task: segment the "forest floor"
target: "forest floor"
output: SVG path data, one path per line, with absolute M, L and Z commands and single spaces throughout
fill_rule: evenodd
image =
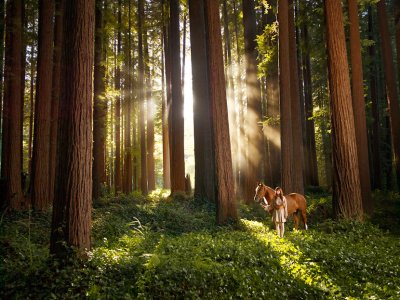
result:
M 279 238 L 272 226 L 271 218 L 258 206 L 240 205 L 240 221 L 223 227 L 215 226 L 215 208 L 209 204 L 200 204 L 183 195 L 167 199 L 161 190 L 145 198 L 137 194 L 117 197 L 105 197 L 95 203 L 93 213 L 93 246 L 87 261 L 71 260 L 66 265 L 48 258 L 51 213 L 24 212 L 4 214 L 0 219 L 0 299 L 7 299 L 177 299 L 378 299 L 400 299 L 400 194 L 394 193 L 374 192 L 377 209 L 385 202 L 385 209 L 378 209 L 371 219 L 363 223 L 344 221 L 336 222 L 331 219 L 331 200 L 328 194 L 307 194 L 308 204 L 309 230 L 293 231 L 293 223 L 289 222 L 284 238 Z

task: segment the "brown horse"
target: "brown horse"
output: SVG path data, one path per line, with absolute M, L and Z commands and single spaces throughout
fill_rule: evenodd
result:
M 292 193 L 284 196 L 287 200 L 287 204 L 288 216 L 293 215 L 295 229 L 298 229 L 299 220 L 299 216 L 301 215 L 304 223 L 304 227 L 307 231 L 308 226 L 307 225 L 307 220 L 306 211 L 307 205 L 305 197 L 303 195 L 296 193 Z M 262 183 L 258 183 L 255 192 L 254 201 L 255 201 L 263 206 L 271 204 L 275 196 L 275 190 L 267 186 Z M 269 206 L 268 212 L 272 213 L 273 208 Z

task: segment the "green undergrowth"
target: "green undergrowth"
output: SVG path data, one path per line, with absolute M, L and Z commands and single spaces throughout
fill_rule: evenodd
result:
M 7 213 L 0 220 L 0 299 L 13 299 L 221 299 L 400 299 L 400 239 L 396 228 L 400 214 L 395 215 L 400 199 L 399 194 L 378 192 L 374 194 L 377 214 L 362 223 L 347 221 L 331 221 L 331 196 L 324 194 L 308 194 L 309 231 L 294 231 L 290 221 L 284 238 L 278 238 L 272 226 L 270 218 L 259 206 L 240 206 L 240 221 L 221 228 L 215 225 L 215 206 L 205 203 L 198 203 L 183 194 L 171 199 L 161 190 L 145 198 L 138 194 L 116 197 L 105 197 L 93 204 L 93 247 L 85 261 L 73 260 L 62 263 L 48 257 L 50 213 L 35 213 L 31 212 Z M 386 207 L 390 212 L 379 206 L 390 198 Z M 391 216 L 388 220 L 382 221 L 385 215 Z

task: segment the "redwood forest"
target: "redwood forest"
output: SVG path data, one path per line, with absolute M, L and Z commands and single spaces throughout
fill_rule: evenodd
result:
M 0 0 L 0 299 L 400 299 L 400 0 Z

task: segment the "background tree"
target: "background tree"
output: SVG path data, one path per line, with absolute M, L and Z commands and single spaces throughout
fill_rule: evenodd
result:
M 344 32 L 343 21 L 342 6 L 340 0 L 326 0 L 324 3 L 326 22 L 326 31 L 328 55 L 329 77 L 329 83 L 331 102 L 332 136 L 333 156 L 333 196 L 334 212 L 337 217 L 356 219 L 362 219 L 362 203 L 358 162 L 353 110 L 351 99 L 351 91 Z
M 68 246 L 73 246 L 82 254 L 85 249 L 91 249 L 91 212 L 92 190 L 92 123 L 93 117 L 92 112 L 93 72 L 95 4 L 94 0 L 72 0 L 65 3 L 65 9 L 63 43 L 64 47 L 62 59 L 62 76 L 63 80 L 62 89 L 60 125 L 59 127 L 58 162 L 55 200 L 53 210 L 52 232 L 50 249 L 52 254 L 63 255 L 63 242 Z
M 222 42 L 220 29 L 219 8 L 218 2 L 211 0 L 205 0 L 205 12 L 207 44 L 208 63 L 209 85 L 210 91 L 213 143 L 215 154 L 215 174 L 217 190 L 217 223 L 222 224 L 226 222 L 230 219 L 238 219 L 234 195 L 234 181 L 233 176 L 231 154 L 229 133 L 228 114 L 226 96 L 222 46 Z

